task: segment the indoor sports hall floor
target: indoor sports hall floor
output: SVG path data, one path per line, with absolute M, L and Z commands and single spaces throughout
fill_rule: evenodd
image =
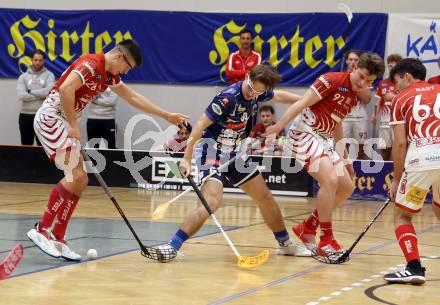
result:
M 19 241 L 25 246 L 25 257 L 11 278 L 0 282 L 0 304 L 46 305 L 113 304 L 135 305 L 146 304 L 373 304 L 440 304 L 440 225 L 427 204 L 414 221 L 420 237 L 419 246 L 427 272 L 427 283 L 423 286 L 399 285 L 385 285 L 381 274 L 396 270 L 404 262 L 394 236 L 391 204 L 357 246 L 349 262 L 342 265 L 326 265 L 309 258 L 275 256 L 275 242 L 270 231 L 264 224 L 255 204 L 245 195 L 225 195 L 225 206 L 216 214 L 242 255 L 255 255 L 263 249 L 268 249 L 272 252 L 267 263 L 250 271 L 238 268 L 233 253 L 212 222 L 208 222 L 197 236 L 187 242 L 182 248 L 184 256 L 178 260 L 165 264 L 149 260 L 140 255 L 137 245 L 113 205 L 99 187 L 89 187 L 82 198 L 71 223 L 68 238 L 72 240 L 72 247 L 85 257 L 87 249 L 96 248 L 99 256 L 97 260 L 72 264 L 46 256 L 27 240 L 26 233 L 38 219 L 45 207 L 51 185 L 0 183 L 0 260 Z M 114 189 L 115 196 L 145 244 L 156 245 L 166 242 L 174 232 L 185 214 L 196 205 L 194 194 L 188 195 L 170 207 L 164 219 L 159 222 L 151 222 L 151 216 L 155 208 L 178 194 L 170 191 L 148 191 L 133 189 Z M 338 209 L 334 219 L 335 236 L 348 249 L 382 203 L 366 201 L 349 201 Z M 277 197 L 288 227 L 304 218 L 313 208 L 313 199 L 286 197 Z

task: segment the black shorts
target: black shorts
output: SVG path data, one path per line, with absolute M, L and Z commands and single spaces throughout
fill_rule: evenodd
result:
M 252 162 L 249 156 L 245 154 L 237 159 L 220 172 L 210 178 L 210 179 L 214 179 L 224 185 L 225 179 L 234 186 L 238 186 L 252 179 L 260 174 L 258 163 Z M 199 171 L 200 182 L 201 181 L 217 168 L 228 161 L 235 156 L 237 152 L 224 153 L 211 147 L 209 148 L 206 143 L 197 147 L 195 154 L 196 163 Z

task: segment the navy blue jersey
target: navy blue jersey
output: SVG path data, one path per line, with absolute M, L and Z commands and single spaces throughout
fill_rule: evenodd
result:
M 217 149 L 224 151 L 232 151 L 237 149 L 241 139 L 245 137 L 245 131 L 248 120 L 252 118 L 254 107 L 257 107 L 257 103 L 267 101 L 273 98 L 274 94 L 273 90 L 268 90 L 263 94 L 252 100 L 245 100 L 241 88 L 243 82 L 237 82 L 221 92 L 214 98 L 205 111 L 206 116 L 215 123 L 205 129 L 202 139 L 214 139 L 217 143 Z

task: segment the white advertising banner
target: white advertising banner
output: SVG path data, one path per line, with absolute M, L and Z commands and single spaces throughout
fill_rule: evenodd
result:
M 440 74 L 440 70 L 436 62 L 440 56 L 440 14 L 389 14 L 389 21 L 387 37 L 387 50 L 386 54 L 398 53 L 405 57 L 420 58 L 427 68 L 427 79 L 433 76 Z

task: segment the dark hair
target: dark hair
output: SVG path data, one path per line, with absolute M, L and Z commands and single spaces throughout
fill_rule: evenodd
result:
M 185 122 L 178 124 L 179 129 L 181 129 L 183 126 L 190 134 L 192 131 L 192 127 L 190 123 L 188 122 Z
M 142 52 L 141 48 L 139 44 L 136 40 L 132 39 L 125 39 L 118 43 L 118 46 L 122 46 L 125 50 L 127 50 L 133 58 L 135 62 L 137 67 L 141 66 L 143 61 L 142 58 Z
M 394 54 L 390 54 L 387 58 L 387 63 L 393 62 L 398 63 L 404 58 L 399 54 L 395 53 Z
M 36 49 L 31 55 L 32 60 L 36 54 L 38 54 L 42 56 L 44 60 L 45 58 L 46 60 L 46 56 L 45 54 L 42 50 L 38 49 Z
M 250 71 L 249 76 L 252 82 L 253 81 L 259 81 L 263 84 L 269 89 L 273 89 L 276 85 L 276 84 L 280 82 L 282 76 L 278 73 L 277 69 L 268 63 L 264 63 L 256 66 Z
M 409 58 L 405 58 L 394 66 L 390 73 L 390 79 L 394 81 L 395 81 L 395 75 L 398 74 L 402 79 L 405 73 L 409 73 L 411 75 L 416 79 L 421 80 L 425 80 L 426 76 L 426 68 L 419 59 Z
M 351 53 L 353 53 L 359 57 L 361 56 L 362 52 L 356 49 L 352 49 L 348 50 L 348 51 L 344 53 L 344 60 L 346 61 Z
M 273 114 L 275 113 L 274 108 L 270 105 L 263 105 L 260 109 L 260 113 L 263 112 L 271 112 Z
M 184 125 L 188 132 L 191 133 L 192 131 L 192 125 L 188 122 L 186 122 L 185 125 Z
M 242 29 L 244 30 L 240 31 L 239 35 L 241 38 L 242 34 L 249 33 L 251 36 L 252 38 L 252 31 L 248 29 Z
M 364 68 L 368 71 L 370 75 L 376 75 L 377 79 L 383 76 L 385 69 L 385 65 L 383 60 L 378 54 L 370 52 L 366 52 L 361 55 L 359 59 L 358 68 Z

